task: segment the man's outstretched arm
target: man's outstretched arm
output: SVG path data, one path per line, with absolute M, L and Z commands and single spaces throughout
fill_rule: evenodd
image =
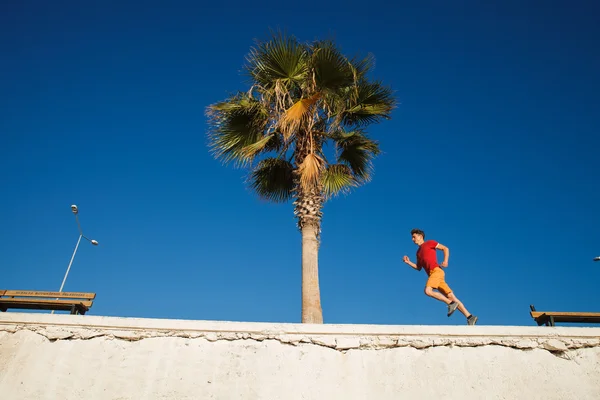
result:
M 421 270 L 421 267 L 419 267 L 414 263 L 410 261 L 409 257 L 405 255 L 403 258 L 403 261 L 411 267 L 416 270 L 419 271 Z
M 443 267 L 447 267 L 448 265 L 449 255 L 450 253 L 449 248 L 440 243 L 439 242 L 436 246 L 437 251 L 438 250 L 442 250 L 444 254 L 444 259 L 442 263 L 440 264 L 442 268 Z

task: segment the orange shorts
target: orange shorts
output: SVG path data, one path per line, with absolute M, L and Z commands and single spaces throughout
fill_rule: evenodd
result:
M 431 273 L 427 281 L 426 286 L 431 288 L 436 289 L 442 293 L 446 296 L 452 292 L 452 291 L 445 281 L 445 273 L 440 267 L 436 267 Z

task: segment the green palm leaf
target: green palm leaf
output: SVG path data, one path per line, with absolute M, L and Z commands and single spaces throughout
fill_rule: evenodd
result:
M 332 197 L 336 195 L 349 192 L 351 188 L 356 187 L 357 183 L 353 176 L 351 168 L 344 164 L 333 164 L 328 166 L 323 173 L 321 178 L 324 194 L 328 197 Z
M 313 53 L 310 63 L 311 68 L 314 69 L 314 77 L 317 91 L 334 92 L 349 86 L 353 84 L 355 76 L 354 71 L 350 62 L 347 58 L 342 55 L 332 42 L 326 41 L 321 41 L 314 44 L 312 49 Z
M 267 145 L 264 134 L 269 115 L 261 103 L 244 95 L 238 95 L 224 102 L 218 103 L 209 107 L 207 112 L 211 129 L 208 136 L 209 142 L 209 147 L 216 158 L 220 159 L 226 163 L 233 162 L 242 166 L 250 162 L 259 149 Z
M 360 131 L 355 131 L 347 133 L 338 133 L 333 136 L 337 147 L 341 151 L 338 156 L 338 162 L 342 163 L 349 166 L 357 180 L 364 182 L 369 180 L 372 172 L 372 159 L 380 153 L 378 144 L 374 141 L 368 138 L 365 134 Z
M 284 146 L 284 141 L 283 136 L 280 131 L 276 131 L 275 133 L 274 131 L 273 137 L 267 143 L 264 148 L 265 151 L 273 151 L 277 152 L 281 150 Z
M 290 162 L 277 158 L 268 158 L 259 162 L 257 166 L 252 171 L 249 178 L 251 188 L 263 199 L 275 202 L 284 202 L 290 199 L 292 196 L 294 185 L 293 173 L 294 169 Z
M 275 134 L 270 134 L 265 136 L 261 139 L 256 142 L 246 146 L 242 148 L 242 151 L 247 158 L 251 159 L 258 153 L 265 149 L 268 143 L 275 138 Z
M 365 75 L 372 69 L 375 64 L 375 60 L 373 55 L 369 54 L 368 56 L 362 59 L 353 58 L 351 61 L 351 65 L 356 73 L 356 81 L 358 81 L 365 78 Z
M 273 37 L 270 41 L 259 43 L 252 49 L 246 58 L 247 64 L 246 68 L 253 80 L 267 89 L 273 88 L 279 80 L 285 83 L 300 83 L 305 77 L 307 73 L 307 67 L 306 60 L 308 56 L 305 46 L 301 44 L 292 36 L 286 36 L 280 33 Z
M 371 83 L 361 80 L 353 91 L 353 94 L 348 97 L 347 107 L 340 114 L 344 123 L 350 125 L 365 125 L 377 122 L 382 119 L 389 119 L 394 106 L 394 100 L 392 90 L 378 82 Z

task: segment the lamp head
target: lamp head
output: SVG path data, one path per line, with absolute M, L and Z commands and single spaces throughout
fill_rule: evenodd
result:
M 77 213 L 78 215 L 78 207 L 75 205 L 71 205 L 72 212 L 76 215 Z
M 94 240 L 89 241 L 94 245 L 97 246 L 98 245 L 98 241 Z

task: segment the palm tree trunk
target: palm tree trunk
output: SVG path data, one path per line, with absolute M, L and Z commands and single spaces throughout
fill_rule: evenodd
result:
M 318 240 L 317 238 L 318 226 L 309 223 L 304 225 L 301 230 L 302 236 L 302 323 L 313 323 L 322 324 L 323 320 L 320 296 L 318 265 Z
M 302 237 L 302 323 L 315 323 L 322 324 L 323 320 L 320 296 L 318 258 L 321 220 L 322 216 L 323 197 L 320 188 L 316 187 L 306 192 L 298 185 L 298 197 L 295 203 L 295 214 L 298 219 L 298 225 L 301 231 Z
M 300 181 L 300 176 L 297 174 L 295 182 L 295 192 L 297 197 L 294 203 L 295 208 L 294 213 L 298 221 L 298 226 L 302 235 L 302 323 L 310 323 L 323 324 L 323 317 L 320 296 L 319 279 L 318 256 L 322 211 L 324 200 L 320 183 L 309 189 L 305 189 Z M 311 145 L 309 136 L 305 136 L 297 141 L 296 165 L 301 165 L 308 153 Z

